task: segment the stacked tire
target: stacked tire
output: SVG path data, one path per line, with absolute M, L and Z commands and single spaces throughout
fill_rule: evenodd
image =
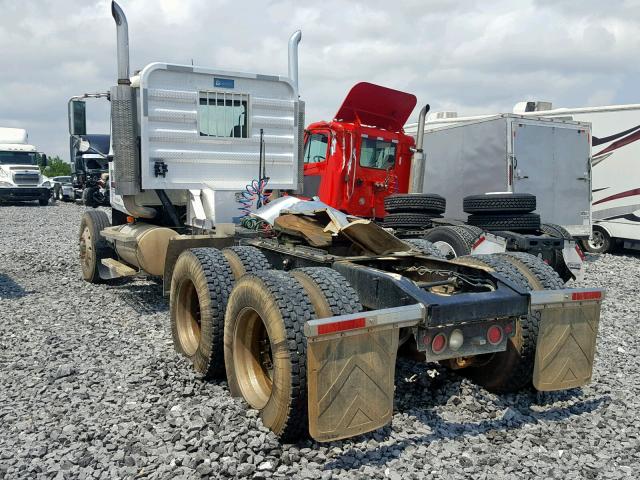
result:
M 487 231 L 505 231 L 524 232 L 539 231 L 541 227 L 540 216 L 533 212 L 536 208 L 536 198 L 533 194 L 521 193 L 506 193 L 502 194 L 487 194 L 467 196 L 463 200 L 463 211 L 469 214 L 467 221 L 469 225 L 475 226 Z
M 446 200 L 441 195 L 425 193 L 427 194 L 396 194 L 385 198 L 385 209 L 387 213 L 384 219 L 384 226 L 396 229 L 426 229 L 432 227 L 432 218 L 441 218 L 446 208 Z

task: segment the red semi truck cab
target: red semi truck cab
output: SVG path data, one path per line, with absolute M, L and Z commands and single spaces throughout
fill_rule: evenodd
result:
M 403 127 L 416 104 L 416 96 L 362 81 L 353 87 L 344 100 L 333 121 L 329 122 L 322 121 L 310 124 L 305 131 L 304 166 L 304 186 L 303 195 L 307 197 L 317 196 L 325 203 L 348 214 L 369 218 L 384 218 L 384 198 L 394 193 L 407 193 L 414 138 L 404 134 Z

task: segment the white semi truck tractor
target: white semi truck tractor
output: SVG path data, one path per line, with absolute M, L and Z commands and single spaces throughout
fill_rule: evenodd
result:
M 574 388 L 590 382 L 603 292 L 599 289 L 566 289 L 557 274 L 539 258 L 523 253 L 464 256 L 448 261 L 428 241 L 404 242 L 371 221 L 350 217 L 318 201 L 301 200 L 293 194 L 302 190 L 303 105 L 298 96 L 297 53 L 300 31 L 289 39 L 289 75 L 247 73 L 154 62 L 132 77 L 129 72 L 127 20 L 116 3 L 111 4 L 118 34 L 118 84 L 110 90 L 112 132 L 111 189 L 112 220 L 103 210 L 88 209 L 82 218 L 79 234 L 80 262 L 84 279 L 95 284 L 119 277 L 143 275 L 161 277 L 170 301 L 170 323 L 175 350 L 186 357 L 202 377 L 227 378 L 230 392 L 260 412 L 262 423 L 284 439 L 294 440 L 307 435 L 324 442 L 370 432 L 392 421 L 395 365 L 399 338 L 408 336 L 427 362 L 438 362 L 457 370 L 491 391 L 502 393 L 527 388 L 548 391 Z
M 39 164 L 46 161 L 46 155 L 39 153 L 36 147 L 28 143 L 28 135 L 26 129 L 16 128 L 0 127 L 0 201 L 38 201 L 41 206 L 48 205 L 51 194 L 52 181 L 40 173 Z

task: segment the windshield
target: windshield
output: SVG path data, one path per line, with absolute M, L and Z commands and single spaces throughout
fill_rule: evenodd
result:
M 385 169 L 393 167 L 395 163 L 396 151 L 396 144 L 392 142 L 373 138 L 363 137 L 362 140 L 360 158 L 360 166 L 365 167 L 379 169 Z
M 0 164 L 11 165 L 11 164 L 18 165 L 37 165 L 37 154 L 33 152 L 9 151 L 0 151 Z
M 82 138 L 89 141 L 91 148 L 97 151 L 106 155 L 109 153 L 110 136 L 105 134 L 90 134 L 82 137 Z
M 86 170 L 95 170 L 108 171 L 108 160 L 100 158 L 84 158 L 85 166 Z

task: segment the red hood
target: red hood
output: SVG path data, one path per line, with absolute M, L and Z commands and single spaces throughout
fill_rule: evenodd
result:
M 353 87 L 344 100 L 335 117 L 336 121 L 353 123 L 357 121 L 364 125 L 372 126 L 392 131 L 400 131 L 414 108 L 417 101 L 414 95 L 366 82 L 360 82 Z

